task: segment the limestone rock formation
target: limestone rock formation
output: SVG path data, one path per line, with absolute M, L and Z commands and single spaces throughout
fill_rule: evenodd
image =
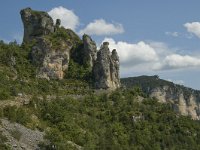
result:
M 58 18 L 55 25 L 54 26 L 52 18 L 45 12 L 37 11 L 29 9 L 31 8 L 27 8 L 22 10 L 21 11 L 21 17 L 24 24 L 24 43 L 34 43 L 32 49 L 31 53 L 32 61 L 37 67 L 37 77 L 39 78 L 54 79 L 63 79 L 64 75 L 64 73 L 68 68 L 69 61 L 70 57 L 70 52 L 77 42 L 80 42 L 80 38 L 72 31 L 70 29 L 66 29 L 62 27 L 60 27 L 61 22 Z
M 189 116 L 193 119 L 196 120 L 200 120 L 200 106 L 199 102 L 200 98 L 200 94 L 199 93 L 187 92 L 187 93 L 180 89 L 176 91 L 172 88 L 168 86 L 163 86 L 165 87 L 159 87 L 150 90 L 150 97 L 154 97 L 158 99 L 159 102 L 165 103 L 169 102 L 173 104 L 173 107 L 176 112 L 180 114 L 185 116 Z
M 116 51 L 117 50 L 113 50 L 111 55 L 108 45 L 110 44 L 108 42 L 104 42 L 100 49 L 97 53 L 97 59 L 94 65 L 93 70 L 94 76 L 95 88 L 100 89 L 109 89 L 113 90 L 120 87 L 119 72 L 119 58 Z
M 37 40 L 37 44 L 32 48 L 32 53 L 31 53 L 33 64 L 34 62 L 39 68 L 37 73 L 37 77 L 39 78 L 54 79 L 63 79 L 64 77 L 64 73 L 68 68 L 69 61 L 70 57 L 70 51 L 72 47 L 72 45 L 71 43 L 67 43 L 64 41 L 63 40 L 59 41 L 60 45 L 58 49 L 54 48 L 51 42 L 50 42 L 44 38 L 39 38 L 35 40 Z
M 133 88 L 134 86 L 141 87 L 144 93 L 153 98 L 156 98 L 159 102 L 164 103 L 170 103 L 173 107 L 173 108 L 178 114 L 186 116 L 190 116 L 191 118 L 196 120 L 200 120 L 200 91 L 185 87 L 181 85 L 174 84 L 173 82 L 166 81 L 161 79 L 156 75 L 154 76 L 146 76 L 132 77 L 121 79 L 121 84 L 122 82 L 123 87 L 129 88 Z
M 116 49 L 113 49 L 112 53 L 111 58 L 113 62 L 112 65 L 114 66 L 111 66 L 112 70 L 111 73 L 112 71 L 112 77 L 114 80 L 113 79 L 114 84 L 117 88 L 120 87 L 120 79 L 119 68 L 120 70 L 119 65 L 120 67 L 119 57 L 117 53 Z
M 53 20 L 48 14 L 48 13 L 40 11 L 35 11 L 30 8 L 26 8 L 26 9 L 21 10 L 21 12 L 20 12 L 24 27 L 24 37 L 23 42 L 26 42 L 31 40 L 35 38 L 36 37 L 38 37 L 49 34 L 54 32 L 54 27 Z
M 79 36 L 75 34 L 72 30 L 61 27 L 61 20 L 57 18 L 55 26 L 53 23 L 53 19 L 45 12 L 32 10 L 28 8 L 21 10 L 21 16 L 24 26 L 24 38 L 23 43 L 29 43 L 33 44 L 31 54 L 33 64 L 37 67 L 37 78 L 56 79 L 63 79 L 65 74 L 67 73 L 69 62 L 70 59 L 89 70 L 93 70 L 93 76 L 95 83 L 95 88 L 100 89 L 115 89 L 120 87 L 119 66 L 119 58 L 116 50 L 113 50 L 111 54 L 108 47 L 109 43 L 105 42 L 98 53 L 96 43 L 92 40 L 90 36 L 84 34 L 81 42 Z
M 87 64 L 92 68 L 96 59 L 97 55 L 97 48 L 96 44 L 91 38 L 91 37 L 85 34 L 84 33 L 82 40 L 83 38 L 83 43 L 84 47 L 83 50 L 84 50 L 83 54 L 84 52 L 83 59 L 83 63 L 86 64 Z

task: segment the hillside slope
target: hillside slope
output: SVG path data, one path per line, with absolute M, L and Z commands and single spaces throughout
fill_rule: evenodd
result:
M 55 26 L 46 12 L 34 11 L 28 8 L 20 12 L 25 18 L 31 16 L 28 25 L 26 21 L 23 26 L 29 25 L 31 30 L 26 30 L 23 45 L 18 45 L 15 41 L 7 44 L 0 40 L 0 116 L 1 120 L 0 129 L 0 150 L 17 149 L 24 149 L 59 150 L 133 150 L 177 149 L 200 150 L 200 123 L 198 120 L 199 98 L 198 100 L 199 92 L 162 80 L 157 77 L 146 77 L 146 76 L 121 80 L 124 88 L 119 88 L 120 84 L 119 77 L 119 57 L 114 49 L 111 54 L 106 41 L 97 53 L 95 42 L 85 34 L 81 40 L 72 30 L 61 27 L 58 19 Z
M 135 86 L 141 87 L 144 93 L 146 93 L 148 96 L 157 98 L 159 102 L 168 102 L 172 103 L 175 111 L 182 115 L 189 116 L 196 120 L 200 120 L 200 91 L 185 87 L 181 85 L 178 85 L 168 81 L 160 79 L 159 78 L 158 76 L 141 76 L 137 77 L 132 77 L 120 79 L 123 86 L 127 88 L 131 88 Z

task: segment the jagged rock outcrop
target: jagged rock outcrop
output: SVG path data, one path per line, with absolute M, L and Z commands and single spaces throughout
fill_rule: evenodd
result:
M 68 68 L 69 61 L 70 57 L 70 52 L 75 45 L 79 42 L 80 42 L 80 38 L 71 30 L 69 29 L 65 29 L 62 27 L 60 27 L 61 22 L 58 18 L 55 25 L 54 26 L 52 18 L 45 12 L 37 11 L 29 9 L 31 8 L 27 8 L 22 10 L 21 11 L 21 16 L 24 26 L 24 43 L 34 43 L 32 49 L 31 53 L 32 61 L 37 67 L 37 77 L 39 78 L 54 79 L 62 79 L 64 78 L 64 74 Z
M 88 65 L 92 68 L 97 57 L 97 48 L 96 44 L 91 38 L 91 37 L 85 34 L 84 33 L 82 40 L 83 38 L 83 44 L 84 46 L 83 51 L 84 49 L 83 55 L 84 53 L 83 58 L 83 63 Z
M 120 87 L 119 72 L 119 58 L 117 54 L 116 50 L 113 50 L 111 55 L 108 45 L 110 44 L 108 42 L 104 42 L 100 49 L 97 53 L 97 59 L 94 65 L 93 70 L 94 76 L 95 88 L 100 89 L 109 89 L 113 90 Z
M 54 25 L 53 20 L 48 14 L 48 13 L 40 11 L 35 11 L 30 8 L 26 8 L 26 9 L 21 10 L 21 12 L 20 12 L 24 27 L 24 35 L 23 42 L 27 42 L 35 38 L 36 37 L 38 37 L 49 34 L 54 32 Z
M 23 43 L 29 43 L 33 44 L 31 54 L 33 64 L 37 67 L 37 78 L 56 79 L 63 79 L 68 69 L 70 59 L 89 70 L 93 70 L 93 76 L 95 83 L 95 88 L 100 89 L 115 89 L 120 87 L 119 66 L 119 58 L 116 50 L 113 50 L 111 54 L 108 47 L 109 42 L 105 42 L 98 53 L 96 43 L 92 40 L 90 36 L 84 34 L 81 42 L 79 36 L 75 34 L 72 30 L 61 27 L 61 20 L 57 18 L 55 26 L 53 23 L 53 19 L 45 12 L 32 10 L 29 8 L 25 9 L 21 10 L 21 16 L 24 26 L 24 38 Z

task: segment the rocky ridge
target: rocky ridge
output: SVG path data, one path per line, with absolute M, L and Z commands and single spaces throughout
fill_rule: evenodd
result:
M 164 103 L 168 103 L 168 102 L 172 104 L 174 109 L 178 114 L 186 116 L 190 116 L 192 119 L 196 120 L 200 120 L 200 91 L 189 88 L 179 85 L 175 84 L 172 82 L 166 81 L 161 79 L 160 80 L 158 76 L 138 76 L 140 77 L 135 77 L 125 78 L 121 79 L 122 86 L 126 88 L 131 88 L 135 86 L 137 86 L 141 87 L 144 93 L 145 93 L 150 97 L 158 99 L 159 102 Z
M 95 43 L 90 36 L 84 34 L 82 40 L 73 31 L 69 29 L 65 29 L 64 27 L 60 27 L 61 22 L 58 18 L 55 25 L 53 24 L 53 20 L 46 12 L 36 11 L 29 8 L 25 9 L 21 10 L 21 16 L 24 26 L 24 36 L 23 43 L 31 43 L 33 44 L 31 53 L 32 61 L 37 67 L 37 78 L 54 79 L 63 79 L 68 72 L 69 64 L 70 60 L 79 60 L 79 64 L 81 61 L 81 65 L 89 67 L 92 73 L 94 81 L 95 88 L 100 89 L 111 89 L 113 90 L 120 87 L 119 72 L 119 58 L 115 49 L 111 55 L 107 44 L 104 43 L 101 49 L 97 53 L 97 47 Z

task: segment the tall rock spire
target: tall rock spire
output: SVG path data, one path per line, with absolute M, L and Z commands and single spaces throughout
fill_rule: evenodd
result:
M 109 89 L 113 90 L 118 88 L 120 87 L 119 68 L 119 58 L 116 50 L 113 50 L 111 55 L 109 48 L 109 44 L 108 42 L 104 42 L 100 49 L 97 53 L 97 59 L 93 68 L 94 80 L 95 88 L 100 89 Z
M 84 64 L 88 64 L 90 68 L 91 67 L 92 68 L 96 59 L 97 55 L 97 48 L 96 44 L 91 38 L 91 37 L 85 34 L 84 34 L 82 39 L 83 39 L 84 48 L 83 51 L 84 49 L 83 62 Z

